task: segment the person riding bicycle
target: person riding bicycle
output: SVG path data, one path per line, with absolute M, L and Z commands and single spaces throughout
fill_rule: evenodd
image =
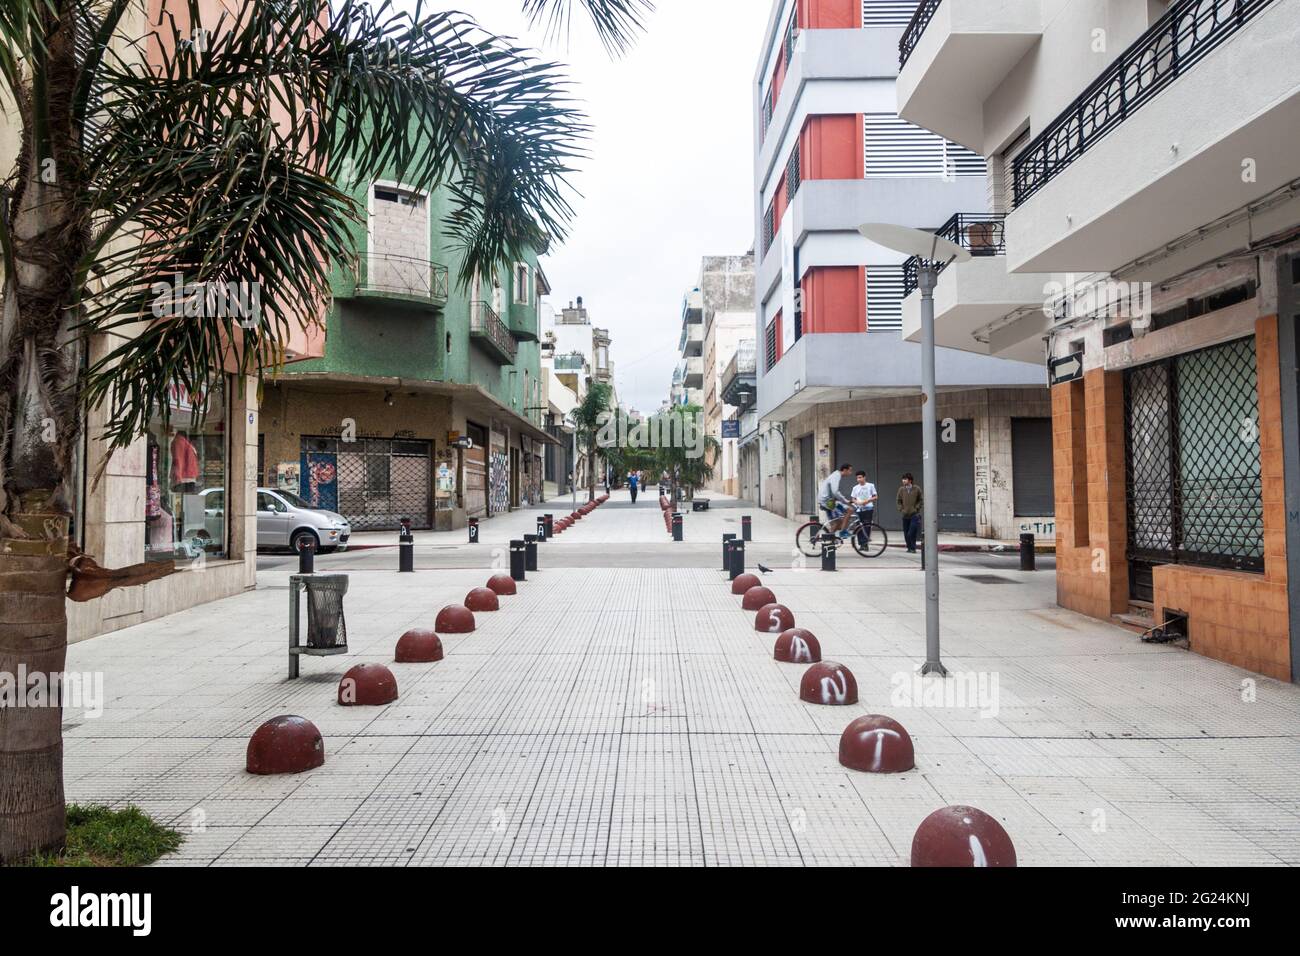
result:
M 848 538 L 846 529 L 849 518 L 849 506 L 852 502 L 840 492 L 840 482 L 848 478 L 852 471 L 851 464 L 843 464 L 837 472 L 832 472 L 824 479 L 819 487 L 817 499 L 819 505 L 826 513 L 829 519 L 824 526 L 825 531 L 836 533 L 842 538 Z
M 869 545 L 876 503 L 878 499 L 878 492 L 876 486 L 868 481 L 864 470 L 856 473 L 856 483 L 849 493 L 859 524 L 857 532 L 860 544 L 864 547 Z

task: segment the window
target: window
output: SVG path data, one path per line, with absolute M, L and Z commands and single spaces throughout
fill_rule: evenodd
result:
M 868 332 L 902 331 L 903 269 L 902 265 L 866 266 L 866 327 Z
M 530 302 L 530 270 L 527 263 L 515 263 L 513 277 L 513 304 L 527 306 Z
M 1264 565 L 1261 454 L 1255 344 L 1253 336 L 1132 369 L 1125 373 L 1129 558 L 1143 566 L 1174 562 L 1263 571 Z
M 174 385 L 170 391 L 166 420 L 161 410 L 155 412 L 149 423 L 146 443 L 145 556 L 147 560 L 171 561 L 223 555 L 225 542 L 226 432 L 226 410 L 223 384 L 219 378 L 203 393 L 192 393 Z

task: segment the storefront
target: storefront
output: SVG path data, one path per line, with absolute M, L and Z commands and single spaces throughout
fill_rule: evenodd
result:
M 409 519 L 414 529 L 433 528 L 433 484 L 432 439 L 359 439 L 348 442 L 339 438 L 322 436 L 302 436 L 299 465 L 300 487 L 296 489 L 282 484 L 287 490 L 295 492 L 312 506 L 342 514 L 357 531 L 396 529 L 403 519 Z

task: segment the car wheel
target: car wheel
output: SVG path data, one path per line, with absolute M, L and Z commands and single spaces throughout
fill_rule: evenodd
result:
M 311 543 L 319 553 L 320 549 L 319 544 L 319 539 L 315 533 L 310 530 L 305 529 L 301 529 L 293 533 L 291 538 L 290 545 L 291 550 L 296 553 L 301 552 Z

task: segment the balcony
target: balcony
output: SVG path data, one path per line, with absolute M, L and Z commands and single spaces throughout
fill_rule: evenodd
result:
M 510 330 L 517 341 L 537 341 L 539 337 L 538 332 L 538 311 L 536 305 L 518 304 L 510 304 L 507 309 L 507 316 Z
M 899 42 L 900 68 L 897 88 L 899 116 L 978 152 L 984 153 L 983 104 L 1041 37 L 1044 25 L 1040 0 L 923 0 Z
M 1051 274 L 1007 274 L 1004 215 L 957 213 L 937 230 L 937 234 L 967 249 L 973 257 L 967 262 L 952 263 L 940 268 L 934 293 L 936 345 L 1027 362 L 1044 363 L 1045 355 L 1040 337 L 1046 330 L 1049 320 L 1043 310 Z M 904 339 L 918 343 L 921 337 L 920 296 L 916 286 L 920 257 L 910 257 L 903 265 L 902 335 Z
M 378 298 L 419 307 L 437 309 L 445 306 L 448 298 L 449 283 L 447 266 L 425 259 L 385 254 L 367 253 L 359 256 L 354 269 L 352 298 Z
M 756 348 L 753 340 L 746 340 L 741 343 L 722 374 L 721 398 L 725 403 L 742 410 L 750 408 L 757 400 L 756 382 Z
M 1157 250 L 1167 250 L 1158 263 L 1132 277 L 1156 281 L 1237 248 L 1295 221 L 1293 203 L 1274 203 L 1235 223 L 1228 218 L 1284 188 L 1295 176 L 1295 133 L 1300 121 L 1300 0 L 1176 0 L 1164 15 L 1122 53 L 1018 155 L 1011 170 L 1015 207 L 1007 222 L 1009 267 L 1016 272 L 1107 272 L 1129 265 Z M 1194 248 L 1169 248 L 1194 233 L 1200 234 Z M 1203 226 L 1225 219 L 1222 229 L 1201 233 Z
M 704 381 L 704 358 L 697 356 L 684 358 L 681 368 L 682 372 L 682 384 L 689 389 L 699 389 L 703 387 Z
M 471 302 L 470 319 L 470 333 L 471 341 L 480 346 L 482 350 L 500 364 L 505 365 L 513 364 L 516 358 L 518 346 L 509 329 L 487 302 L 476 300 Z
M 698 356 L 703 354 L 704 338 L 704 329 L 702 323 L 690 322 L 683 325 L 679 346 L 679 350 L 683 355 L 692 356 Z
M 578 372 L 583 370 L 586 364 L 585 359 L 581 353 L 574 352 L 555 356 L 553 360 L 553 366 L 556 371 Z

